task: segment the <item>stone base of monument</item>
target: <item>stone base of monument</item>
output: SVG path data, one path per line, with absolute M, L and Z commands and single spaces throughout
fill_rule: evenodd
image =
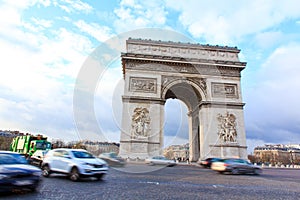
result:
M 120 156 L 123 158 L 128 159 L 143 160 L 147 158 L 151 157 L 155 155 L 160 155 L 160 144 L 158 143 L 151 142 L 144 140 L 138 139 L 133 140 L 135 139 L 125 142 L 123 140 L 122 145 L 123 145 L 121 150 L 120 148 L 119 156 Z
M 243 146 L 239 145 L 236 143 L 223 143 L 225 144 L 210 145 L 210 149 L 211 149 L 209 158 L 210 157 L 214 157 L 229 158 L 238 158 L 247 159 L 247 146 Z

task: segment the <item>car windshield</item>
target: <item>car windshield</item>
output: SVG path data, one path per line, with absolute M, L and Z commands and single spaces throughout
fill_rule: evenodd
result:
M 72 152 L 74 156 L 74 157 L 79 158 L 93 158 L 95 157 L 91 154 L 87 152 L 81 151 L 72 151 Z
M 6 154 L 0 153 L 0 164 L 26 164 L 28 163 L 24 156 L 17 154 Z
M 227 159 L 229 160 L 225 160 L 225 162 L 230 162 L 243 164 L 247 164 L 249 163 L 245 160 L 239 159 Z

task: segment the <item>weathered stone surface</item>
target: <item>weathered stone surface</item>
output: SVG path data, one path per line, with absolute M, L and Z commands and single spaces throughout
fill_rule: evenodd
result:
M 247 64 L 239 61 L 238 56 L 240 50 L 235 47 L 226 47 L 145 40 L 127 39 L 127 52 L 121 55 L 125 82 L 123 101 L 122 126 L 120 146 L 120 156 L 125 157 L 143 159 L 155 155 L 162 154 L 164 121 L 164 104 L 168 98 L 176 98 L 181 100 L 188 106 L 190 155 L 190 160 L 194 161 L 208 157 L 247 157 L 243 110 L 243 106 L 240 82 L 241 72 Z

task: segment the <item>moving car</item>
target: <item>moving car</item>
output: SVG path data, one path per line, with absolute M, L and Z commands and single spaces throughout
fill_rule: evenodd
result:
M 42 163 L 44 158 L 46 154 L 49 150 L 37 150 L 37 151 L 33 153 L 33 154 L 29 159 L 30 164 L 40 167 L 42 166 Z
M 94 177 L 100 180 L 107 174 L 108 168 L 107 163 L 103 160 L 95 157 L 87 151 L 82 149 L 72 149 L 60 148 L 54 149 L 49 151 L 46 155 L 43 161 L 42 166 L 43 176 L 48 178 L 50 174 L 53 173 L 67 174 L 72 181 L 77 181 L 81 178 L 88 177 Z
M 125 165 L 126 163 L 124 159 L 120 157 L 114 152 L 109 152 L 111 153 L 103 153 L 99 155 L 99 159 L 100 158 L 104 160 L 108 163 L 109 166 L 116 167 L 121 167 Z
M 164 165 L 168 166 L 172 167 L 170 166 L 175 166 L 176 164 L 177 163 L 173 160 L 167 159 L 166 157 L 162 156 L 155 156 L 147 159 L 145 159 L 145 163 L 151 165 Z
M 261 167 L 254 165 L 246 160 L 242 159 L 238 159 L 232 158 L 230 159 L 225 159 L 215 162 L 212 163 L 211 168 L 211 169 L 219 172 L 220 173 L 229 172 L 233 174 L 245 174 L 250 173 L 255 174 L 257 175 L 262 173 L 262 171 Z
M 211 164 L 214 162 L 216 162 L 222 160 L 221 158 L 206 158 L 205 160 L 201 160 L 200 163 L 200 165 L 204 167 L 205 168 L 211 168 Z
M 0 151 L 0 192 L 9 192 L 18 189 L 35 191 L 40 183 L 42 171 L 37 167 L 30 165 L 23 155 L 15 152 L 5 151 Z

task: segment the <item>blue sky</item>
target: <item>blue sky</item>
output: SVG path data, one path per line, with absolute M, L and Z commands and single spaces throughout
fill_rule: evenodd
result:
M 300 143 L 300 112 L 298 103 L 300 86 L 300 4 L 297 0 L 275 1 L 245 0 L 233 1 L 165 0 L 142 1 L 136 0 L 103 1 L 39 0 L 0 0 L 0 40 L 1 62 L 0 85 L 0 129 L 19 130 L 23 132 L 42 133 L 52 138 L 60 138 L 64 140 L 91 139 L 104 139 L 108 141 L 118 141 L 120 132 L 120 93 L 122 93 L 122 72 L 119 60 L 114 57 L 105 72 L 99 79 L 94 96 L 95 113 L 98 127 L 105 137 L 101 137 L 84 112 L 82 116 L 87 121 L 84 125 L 85 133 L 81 134 L 74 118 L 73 105 L 73 93 L 78 74 L 90 54 L 109 39 L 122 33 L 142 28 L 158 28 L 175 31 L 184 35 L 196 43 L 235 46 L 241 49 L 240 60 L 247 62 L 247 67 L 242 73 L 242 84 L 243 100 L 246 104 L 245 109 L 245 122 L 247 139 L 250 150 L 255 146 L 267 143 Z M 165 139 L 166 143 L 185 143 L 187 135 L 185 106 L 178 101 L 168 101 L 166 107 L 166 118 Z

